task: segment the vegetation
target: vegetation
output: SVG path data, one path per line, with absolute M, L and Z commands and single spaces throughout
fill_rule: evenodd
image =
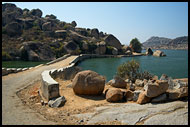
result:
M 136 79 L 146 79 L 148 80 L 152 78 L 154 76 L 147 71 L 141 72 L 140 69 L 140 65 L 137 61 L 133 60 L 130 61 L 126 62 L 121 65 L 117 68 L 117 76 L 118 76 L 124 79 L 129 79 L 133 82 L 135 82 Z
M 104 54 L 112 54 L 112 51 L 114 47 L 112 46 L 107 46 L 106 49 L 106 53 Z
M 134 52 L 141 53 L 142 49 L 142 45 L 137 38 L 135 38 L 131 40 L 130 45 L 133 51 Z
M 2 52 L 2 60 L 4 61 L 8 60 L 12 60 L 12 58 L 7 52 L 3 51 Z

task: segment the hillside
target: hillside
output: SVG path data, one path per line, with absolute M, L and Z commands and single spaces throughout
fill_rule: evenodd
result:
M 64 21 L 60 21 L 55 15 L 51 14 L 42 17 L 43 12 L 39 9 L 31 9 L 33 10 L 25 9 L 21 9 L 14 4 L 6 3 L 2 5 L 2 56 L 3 60 L 18 60 L 41 61 L 46 61 L 53 60 L 62 56 L 67 53 L 76 55 L 81 53 L 92 54 L 111 54 L 109 55 L 125 54 L 125 50 L 123 50 L 123 46 L 120 42 L 115 36 L 111 34 L 107 34 L 101 31 L 96 28 L 91 29 L 89 28 L 81 28 L 77 27 L 77 23 L 74 21 L 68 23 Z
M 159 37 L 153 36 L 143 43 L 142 42 L 144 49 L 145 47 L 145 49 L 149 47 L 155 49 L 188 49 L 188 36 L 178 37 L 174 39 L 165 38 L 163 37 Z

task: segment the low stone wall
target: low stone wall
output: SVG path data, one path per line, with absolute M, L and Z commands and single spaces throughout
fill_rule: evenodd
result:
M 28 68 L 2 68 L 2 76 L 9 75 L 7 74 L 14 73 L 18 73 L 19 72 L 28 70 L 34 68 L 32 67 Z
M 54 80 L 50 75 L 50 71 L 48 70 L 44 71 L 41 73 L 41 75 L 42 82 L 41 89 L 42 95 L 45 99 L 49 101 L 50 99 L 55 98 L 60 96 L 59 93 L 59 83 Z
M 48 101 L 53 98 L 55 98 L 59 97 L 59 83 L 58 83 L 53 79 L 58 78 L 65 80 L 69 80 L 74 78 L 74 77 L 80 70 L 79 68 L 75 67 L 75 64 L 73 63 L 68 66 L 62 68 L 49 70 L 43 71 L 41 74 L 41 82 L 42 80 L 40 91 L 41 89 L 41 95 L 43 95 L 43 99 L 44 98 Z

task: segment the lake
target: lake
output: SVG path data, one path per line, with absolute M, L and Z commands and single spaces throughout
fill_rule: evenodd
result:
M 38 65 L 47 63 L 47 61 L 34 62 L 32 61 L 2 61 L 2 67 L 7 68 L 22 68 L 29 67 L 33 67 Z
M 127 61 L 129 61 L 133 59 L 138 61 L 140 64 L 140 69 L 143 70 L 141 71 L 146 70 L 153 74 L 158 76 L 160 78 L 161 75 L 164 74 L 168 75 L 169 77 L 176 78 L 188 78 L 188 50 L 160 50 L 162 51 L 168 56 L 164 57 L 144 56 L 129 57 L 115 58 L 99 58 L 87 59 L 84 61 L 79 63 L 78 66 L 80 67 L 84 70 L 92 70 L 102 75 L 106 76 L 106 81 L 107 81 L 111 80 L 116 73 L 117 69 L 118 66 Z M 144 52 L 145 52 L 145 50 L 141 51 Z

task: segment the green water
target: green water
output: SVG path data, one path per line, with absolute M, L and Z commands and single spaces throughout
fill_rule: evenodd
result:
M 22 68 L 29 67 L 33 67 L 38 65 L 47 63 L 47 61 L 38 62 L 24 61 L 2 61 L 2 67 L 9 68 Z
M 83 70 L 92 70 L 102 75 L 106 76 L 106 81 L 108 81 L 113 78 L 113 77 L 116 73 L 117 69 L 118 66 L 127 61 L 131 61 L 129 60 L 133 59 L 137 60 L 140 64 L 141 71 L 142 70 L 146 70 L 153 74 L 158 76 L 159 77 L 163 74 L 165 74 L 173 78 L 188 78 L 188 50 L 160 50 L 163 51 L 168 56 L 164 57 L 144 56 L 131 57 L 113 58 L 98 58 L 88 59 L 78 64 L 78 66 L 82 67 Z

